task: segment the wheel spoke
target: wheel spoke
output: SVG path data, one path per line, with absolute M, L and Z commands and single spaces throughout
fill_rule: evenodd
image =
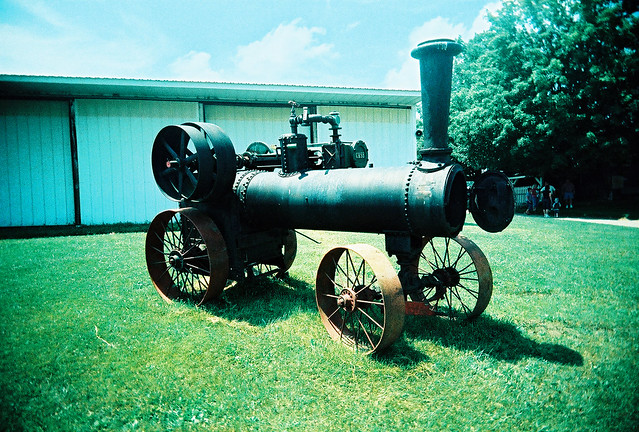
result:
M 449 250 L 450 242 L 450 238 L 447 237 L 443 240 L 445 240 L 445 250 L 444 257 L 442 261 L 443 265 L 450 267 L 450 257 Z
M 181 168 L 178 172 L 178 185 L 177 190 L 181 197 L 186 198 L 188 198 L 182 193 L 183 191 L 183 184 L 184 170 L 182 169 Z
M 473 290 L 468 288 L 464 285 L 460 283 L 457 285 L 464 290 L 464 291 L 468 293 L 476 299 L 480 298 L 479 297 L 479 291 L 477 290 Z
M 192 264 L 187 264 L 187 269 L 191 272 L 194 270 L 200 272 L 205 275 L 209 275 L 210 274 L 209 270 Z
M 164 177 L 174 174 L 177 172 L 177 169 L 173 167 L 170 167 L 162 171 L 160 175 Z
M 439 253 L 436 249 L 433 241 L 430 242 L 430 243 L 434 256 L 435 262 L 430 265 L 435 266 L 432 268 L 439 268 L 444 266 L 444 262 Z
M 188 140 L 188 135 L 184 130 L 180 135 L 180 145 L 179 150 L 180 148 L 179 155 L 180 159 L 183 160 L 186 156 L 186 148 Z
M 383 330 L 384 328 L 384 326 L 376 321 L 376 320 L 367 313 L 362 309 L 359 309 L 359 311 L 369 319 L 369 321 L 373 323 L 378 327 Z
M 192 187 L 195 187 L 197 184 L 197 179 L 191 171 L 187 168 L 185 168 L 185 172 L 188 178 L 191 183 Z
M 367 245 L 354 245 L 346 247 L 333 249 L 325 255 L 318 270 L 316 293 L 317 302 L 324 325 L 333 338 L 355 349 L 370 353 L 375 352 L 391 344 L 401 333 L 405 311 L 401 286 L 394 270 L 384 255 L 379 251 Z
M 165 139 L 163 139 L 162 142 L 162 144 L 164 147 L 175 160 L 179 159 L 179 157 L 178 155 Z
M 200 303 L 213 296 L 217 295 L 223 290 L 228 273 L 228 258 L 222 236 L 209 218 L 198 210 L 188 208 L 179 210 L 168 210 L 160 213 L 151 223 L 146 241 L 146 260 L 150 275 L 158 292 L 168 301 L 176 299 L 184 299 Z M 213 262 L 218 267 L 212 268 Z
M 373 301 L 358 299 L 357 302 L 359 304 L 365 304 L 374 305 L 383 306 L 383 302 L 377 301 Z
M 337 308 L 328 316 L 329 320 L 331 318 L 342 309 L 338 308 Z M 332 319 L 331 322 L 333 322 Z
M 483 312 L 488 305 L 492 292 L 492 276 L 487 260 L 481 251 L 473 242 L 462 236 L 454 238 L 433 238 L 425 242 L 420 257 L 409 267 L 420 280 L 425 276 L 435 276 L 443 286 L 437 288 L 433 286 L 424 287 L 422 291 L 422 298 L 431 299 L 435 297 L 436 292 L 443 290 L 443 297 L 432 301 L 430 307 L 435 310 L 440 307 L 442 311 L 453 318 L 458 315 L 465 316 L 469 319 L 475 318 Z
M 462 257 L 466 255 L 466 251 L 464 248 L 460 248 L 456 259 L 455 260 L 452 264 L 451 267 L 456 267 Z

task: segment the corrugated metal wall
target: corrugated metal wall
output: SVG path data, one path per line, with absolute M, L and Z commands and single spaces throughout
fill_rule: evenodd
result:
M 0 201 L 4 209 L 0 212 L 0 226 L 28 226 L 73 224 L 74 218 L 73 185 L 71 163 L 69 113 L 68 101 L 48 101 L 0 100 Z
M 151 220 L 159 211 L 169 208 L 175 208 L 177 204 L 164 197 L 155 183 L 150 164 L 151 148 L 156 135 L 164 126 L 199 120 L 199 105 L 194 102 L 133 101 L 117 100 L 77 100 L 76 105 L 76 120 L 81 218 L 82 224 L 104 224 L 126 222 L 142 223 Z
M 243 153 L 252 142 L 261 141 L 271 146 L 278 145 L 280 135 L 291 132 L 288 121 L 290 114 L 290 108 L 284 107 L 266 107 L 223 105 L 205 105 L 204 110 L 205 121 L 216 124 L 224 130 L 233 142 L 236 152 Z M 308 134 L 309 128 L 300 128 L 298 132 Z
M 341 140 L 350 141 L 365 140 L 369 150 L 369 163 L 373 163 L 375 167 L 381 167 L 400 166 L 416 159 L 416 139 L 415 135 L 416 125 L 415 111 L 411 109 L 393 108 L 351 107 L 337 106 L 321 106 L 317 108 L 318 114 L 326 115 L 333 111 L 339 112 L 341 121 Z M 324 142 L 330 141 L 330 129 L 323 125 L 318 127 L 318 142 Z
M 81 223 L 89 225 L 128 222 L 143 223 L 152 219 L 159 211 L 178 206 L 163 196 L 155 184 L 150 165 L 150 154 L 154 138 L 163 126 L 201 119 L 198 102 L 141 101 L 113 100 L 80 100 L 74 102 Z M 0 106 L 0 201 L 6 205 L 5 211 L 0 212 L 0 226 L 27 226 L 73 224 L 75 220 L 69 110 L 69 101 L 15 101 L 1 100 Z M 320 115 L 339 110 L 342 121 L 342 138 L 346 141 L 364 139 L 370 149 L 370 161 L 376 166 L 397 166 L 415 159 L 415 111 L 410 109 L 323 106 L 316 109 Z M 279 135 L 290 132 L 288 121 L 290 107 L 205 105 L 203 119 L 223 128 L 234 143 L 237 152 L 243 152 L 253 141 L 262 141 L 271 146 L 278 144 Z M 318 124 L 317 135 L 320 142 L 329 141 L 329 125 Z M 310 128 L 300 128 L 300 132 L 310 136 Z
M 333 111 L 339 111 L 341 120 L 341 138 L 345 141 L 355 141 L 361 139 L 368 143 L 370 162 L 379 167 L 403 165 L 416 159 L 415 114 L 414 109 L 330 106 L 321 106 L 317 108 L 318 114 L 326 115 Z M 217 124 L 228 134 L 238 152 L 244 151 L 249 144 L 255 141 L 262 141 L 271 146 L 278 144 L 279 135 L 290 132 L 288 121 L 290 107 L 266 107 L 205 105 L 205 121 Z M 316 125 L 318 142 L 330 142 L 330 130 L 327 124 Z M 298 132 L 310 135 L 309 128 L 300 128 Z

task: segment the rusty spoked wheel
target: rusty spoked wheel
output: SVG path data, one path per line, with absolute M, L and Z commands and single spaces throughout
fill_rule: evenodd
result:
M 191 208 L 176 210 L 167 210 L 160 213 L 151 222 L 146 239 L 146 260 L 149 273 L 155 288 L 166 301 L 182 300 L 201 304 L 220 295 L 225 286 L 229 270 L 228 254 L 222 236 L 214 222 L 204 212 Z
M 427 286 L 423 292 L 423 297 L 432 310 L 437 315 L 443 315 L 455 319 L 462 319 L 471 320 L 479 316 L 487 307 L 491 297 L 493 284 L 492 273 L 488 262 L 482 251 L 474 242 L 463 236 L 458 236 L 452 239 L 438 237 L 424 240 L 424 246 L 418 260 L 413 267 L 421 279 L 425 277 L 437 281 L 436 286 Z
M 267 276 L 274 275 L 277 277 L 283 277 L 292 265 L 295 259 L 297 251 L 297 239 L 295 230 L 287 230 L 282 247 L 281 254 L 278 258 L 267 263 L 257 263 L 250 266 L 246 269 L 247 277 Z
M 400 335 L 403 329 L 405 312 L 404 299 L 400 281 L 388 259 L 380 250 L 368 245 L 358 244 L 335 248 L 325 254 L 318 269 L 316 283 L 316 299 L 322 321 L 331 337 L 357 350 L 368 354 L 376 352 L 391 345 Z

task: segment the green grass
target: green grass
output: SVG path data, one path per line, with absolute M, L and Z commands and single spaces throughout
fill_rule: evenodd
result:
M 608 200 L 593 200 L 587 201 L 577 200 L 573 209 L 569 209 L 564 206 L 560 209 L 560 215 L 564 217 L 598 219 L 624 219 L 635 220 L 639 219 L 639 198 L 626 198 L 612 201 Z M 525 203 L 517 207 L 517 211 L 520 213 L 527 211 Z M 538 215 L 542 215 L 542 207 L 538 206 L 536 213 Z
M 153 289 L 144 265 L 144 234 L 139 232 L 65 237 L 1 240 L 0 250 L 0 430 L 158 430 L 230 430 L 245 431 L 372 430 L 585 431 L 636 431 L 639 421 L 639 229 L 517 216 L 505 233 L 487 234 L 469 222 L 463 233 L 479 244 L 491 263 L 495 282 L 493 298 L 483 317 L 468 325 L 431 317 L 407 317 L 404 336 L 386 352 L 376 356 L 358 355 L 330 340 L 317 315 L 312 285 L 321 255 L 333 245 L 364 241 L 383 248 L 383 238 L 376 235 L 304 232 L 323 242 L 319 246 L 298 235 L 299 254 L 287 280 L 233 286 L 219 301 L 202 308 L 179 304 L 165 304 Z

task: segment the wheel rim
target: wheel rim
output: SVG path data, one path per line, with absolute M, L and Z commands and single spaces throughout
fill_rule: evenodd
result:
M 454 319 L 473 319 L 480 315 L 487 307 L 491 297 L 493 283 L 491 269 L 485 256 L 475 243 L 463 236 L 458 236 L 452 239 L 436 237 L 424 240 L 424 245 L 417 263 L 413 267 L 420 278 L 431 275 L 441 282 L 442 286 L 438 289 L 434 287 L 428 287 L 424 289 L 423 296 L 427 301 L 431 309 L 438 315 L 444 315 Z
M 295 230 L 287 230 L 286 236 L 284 240 L 280 257 L 272 262 L 264 263 L 257 263 L 246 268 L 246 276 L 250 278 L 252 277 L 275 275 L 282 278 L 292 265 L 296 256 L 297 248 L 297 243 Z
M 211 198 L 218 198 L 231 190 L 236 172 L 236 165 L 234 148 L 228 136 L 216 125 L 205 123 L 185 123 L 181 125 L 173 125 L 163 128 L 157 135 L 152 148 L 152 169 L 156 182 L 164 194 L 169 198 L 175 201 L 202 201 Z
M 234 147 L 230 139 L 220 127 L 212 123 L 196 122 L 184 123 L 183 126 L 191 126 L 196 128 L 205 134 L 207 142 L 207 153 L 212 159 L 212 168 L 208 175 L 206 187 L 209 189 L 203 191 L 204 196 L 203 199 L 216 199 L 224 195 L 226 192 L 231 190 L 236 174 L 236 155 Z
M 195 200 L 202 197 L 212 184 L 212 175 L 214 167 L 214 161 L 204 134 L 194 127 L 185 125 L 179 126 L 167 126 L 159 132 L 154 142 L 152 150 L 152 169 L 156 182 L 164 194 L 172 200 L 179 201 L 191 199 Z
M 191 208 L 177 210 L 167 210 L 160 213 L 151 222 L 146 239 L 146 255 L 147 267 L 154 286 L 162 297 L 168 302 L 175 300 L 182 300 L 201 304 L 220 295 L 225 286 L 229 268 L 227 251 L 222 236 L 213 221 L 203 213 Z
M 403 294 L 399 280 L 392 266 L 386 256 L 374 247 L 367 245 L 351 245 L 333 249 L 325 255 L 318 269 L 316 284 L 316 300 L 322 321 L 332 338 L 359 351 L 373 353 L 391 345 L 400 335 L 403 328 L 405 311 Z

